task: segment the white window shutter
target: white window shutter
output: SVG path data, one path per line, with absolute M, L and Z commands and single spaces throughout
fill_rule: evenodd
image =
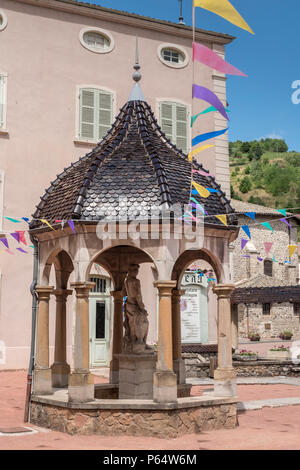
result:
M 95 109 L 96 105 L 95 100 L 95 90 L 91 89 L 81 89 L 80 94 L 80 137 L 90 140 L 96 141 L 95 124 Z
M 188 118 L 187 107 L 180 105 L 176 105 L 176 143 L 177 147 L 183 151 L 185 153 L 187 153 L 187 143 L 188 135 L 187 124 Z
M 180 149 L 187 154 L 188 148 L 188 108 L 185 106 L 177 103 L 169 102 L 162 102 L 160 105 L 160 121 L 161 129 L 172 142 Z
M 166 137 L 173 141 L 173 119 L 172 114 L 173 116 L 172 109 L 172 103 L 161 103 L 160 108 L 160 116 L 161 128 L 164 133 L 165 133 Z
M 4 90 L 5 84 L 5 77 L 0 75 L 0 128 L 4 127 L 4 115 L 5 97 L 5 88 Z
M 106 135 L 110 128 L 112 123 L 112 102 L 113 102 L 111 93 L 106 93 L 102 91 L 99 91 L 99 130 L 98 139 L 100 140 Z

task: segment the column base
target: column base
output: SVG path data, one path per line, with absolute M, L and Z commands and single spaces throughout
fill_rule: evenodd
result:
M 68 385 L 70 370 L 70 366 L 65 362 L 66 363 L 55 363 L 51 366 L 52 374 L 52 386 L 57 388 L 61 388 L 69 386 Z
M 88 372 L 86 373 L 76 372 L 72 372 L 69 377 L 68 393 L 69 395 L 69 402 L 73 402 L 80 403 L 85 402 L 94 401 L 94 378 L 92 374 Z
M 48 395 L 53 393 L 52 386 L 52 372 L 50 368 L 40 369 L 35 367 L 34 372 L 34 394 L 37 395 Z
M 233 368 L 227 369 L 221 369 L 217 368 L 214 372 L 214 391 L 213 395 L 223 397 L 237 397 L 237 391 L 236 372 Z
M 153 401 L 157 403 L 173 403 L 177 402 L 177 376 L 171 371 L 156 371 L 153 376 Z
M 177 376 L 177 383 L 180 384 L 185 384 L 186 382 L 186 374 L 185 363 L 183 359 L 181 358 L 173 360 L 173 370 L 174 372 Z

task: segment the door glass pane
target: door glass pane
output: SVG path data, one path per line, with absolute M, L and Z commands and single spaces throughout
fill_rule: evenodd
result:
M 105 339 L 105 302 L 96 302 L 96 325 L 95 338 L 98 339 Z

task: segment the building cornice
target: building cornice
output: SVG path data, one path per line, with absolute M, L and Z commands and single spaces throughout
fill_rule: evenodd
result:
M 125 12 L 102 7 L 98 5 L 81 3 L 73 0 L 13 0 L 16 2 L 55 10 L 67 13 L 80 15 L 92 18 L 123 24 L 137 28 L 141 28 L 165 33 L 184 38 L 192 39 L 192 28 L 188 26 Z M 196 41 L 205 41 L 217 44 L 225 45 L 231 43 L 236 37 L 220 33 L 203 30 L 196 28 Z

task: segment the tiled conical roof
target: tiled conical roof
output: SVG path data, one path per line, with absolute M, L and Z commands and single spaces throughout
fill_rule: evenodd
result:
M 51 184 L 42 198 L 33 217 L 37 219 L 45 219 L 52 224 L 58 219 L 68 220 L 72 219 L 95 222 L 101 220 L 108 212 L 115 217 L 121 214 L 129 220 L 139 215 L 146 218 L 152 206 L 171 205 L 176 203 L 189 204 L 191 181 L 191 164 L 187 156 L 168 140 L 160 128 L 149 105 L 145 101 L 131 100 L 124 105 L 107 135 L 93 150 L 66 169 Z M 195 197 L 211 217 L 206 217 L 206 223 L 225 226 L 214 215 L 234 212 L 229 202 L 219 186 L 212 177 L 194 173 L 194 180 L 207 188 L 219 189 L 219 193 L 213 193 L 206 200 L 197 195 Z M 33 219 L 31 228 L 38 227 L 42 222 Z M 234 214 L 228 221 L 233 225 L 237 224 Z M 202 166 L 194 161 L 193 168 L 203 170 Z

